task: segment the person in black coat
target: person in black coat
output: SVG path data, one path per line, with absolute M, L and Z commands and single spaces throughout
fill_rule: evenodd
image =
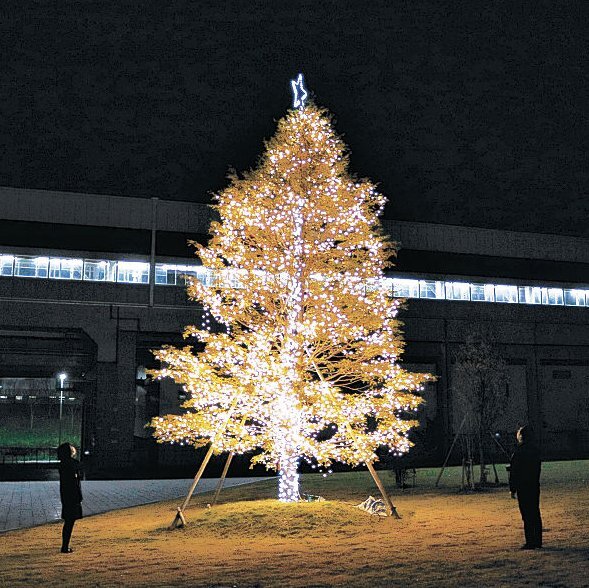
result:
M 75 458 L 76 452 L 76 448 L 67 442 L 60 445 L 57 450 L 57 455 L 60 462 L 59 468 L 60 482 L 60 495 L 62 506 L 62 513 L 61 517 L 64 521 L 62 532 L 62 542 L 61 553 L 71 553 L 72 551 L 69 545 L 75 521 L 82 518 L 83 516 L 81 503 L 83 499 L 81 489 L 80 475 L 81 465 Z
M 525 426 L 517 430 L 517 438 L 518 446 L 511 459 L 509 480 L 510 490 L 512 498 L 517 498 L 521 515 L 523 520 L 526 543 L 520 549 L 537 549 L 542 547 L 542 522 L 539 505 L 540 493 L 540 481 L 541 463 L 539 450 L 535 444 L 529 427 Z

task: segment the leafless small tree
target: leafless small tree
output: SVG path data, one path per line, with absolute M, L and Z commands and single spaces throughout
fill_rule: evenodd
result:
M 455 409 L 459 409 L 461 419 L 465 417 L 473 426 L 479 453 L 480 477 L 480 485 L 486 484 L 486 458 L 485 449 L 487 439 L 499 417 L 504 411 L 507 401 L 508 394 L 507 381 L 508 381 L 506 364 L 494 348 L 490 337 L 484 333 L 475 331 L 467 337 L 466 341 L 455 354 L 456 384 L 453 388 L 455 397 Z

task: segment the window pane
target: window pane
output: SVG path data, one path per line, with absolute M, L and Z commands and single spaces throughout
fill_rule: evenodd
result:
M 229 285 L 230 288 L 240 289 L 244 288 L 243 281 L 243 277 L 248 274 L 242 270 L 227 270 L 229 274 L 225 276 L 225 285 Z M 374 289 L 378 289 L 380 287 L 380 283 L 376 282 L 373 285 Z
M 518 286 L 499 285 L 495 285 L 495 298 L 496 302 L 507 303 L 518 303 Z
M 392 278 L 383 278 L 381 281 L 381 286 L 384 291 L 389 295 L 392 295 L 394 286 Z
M 199 279 L 203 284 L 207 285 L 211 285 L 211 282 L 207 282 L 208 277 L 207 270 L 199 266 L 175 265 L 176 279 L 176 285 L 186 285 L 187 283 L 186 277 L 193 277 Z
M 550 305 L 563 305 L 564 303 L 563 290 L 560 288 L 542 288 L 542 303 Z
M 471 301 L 481 301 L 494 302 L 495 299 L 494 294 L 494 284 L 471 284 Z
M 420 292 L 420 298 L 437 299 L 445 299 L 445 293 L 444 282 L 438 281 L 428 281 L 422 280 L 419 282 Z
M 393 279 L 393 294 L 395 297 L 410 298 L 419 298 L 419 281 L 410 279 Z
M 14 276 L 27 277 L 46 278 L 48 274 L 49 257 L 28 257 L 20 256 L 15 258 Z
M 117 282 L 124 283 L 141 283 L 145 284 L 149 282 L 149 264 L 142 262 L 119 262 L 117 270 Z
M 238 271 L 240 270 L 232 270 L 231 269 L 229 279 L 230 277 L 230 284 L 232 288 L 238 289 L 243 287 L 242 281 L 241 278 L 241 272 Z
M 470 300 L 470 284 L 466 283 L 458 282 L 445 282 L 446 299 L 451 300 Z
M 105 281 L 106 277 L 106 261 L 95 261 L 85 260 L 84 265 L 84 280 L 93 281 Z
M 13 274 L 14 256 L 10 255 L 0 255 L 0 276 L 12 276 Z
M 580 289 L 564 289 L 564 301 L 566 305 L 573 306 L 585 306 L 585 291 Z
M 538 287 L 518 287 L 519 295 L 519 302 L 527 304 L 542 304 L 542 288 Z
M 50 258 L 50 266 L 49 277 L 53 279 L 67 279 L 80 280 L 82 277 L 82 273 L 83 261 L 80 259 L 56 258 Z
M 159 285 L 176 285 L 176 267 L 172 265 L 164 264 L 156 264 L 155 269 L 155 283 Z
M 117 275 L 117 261 L 95 260 L 84 260 L 84 280 L 93 281 L 104 281 L 115 282 Z
M 188 267 L 189 271 L 185 271 L 185 274 L 198 279 L 202 283 L 206 286 L 212 287 L 215 283 L 215 271 L 204 268 L 197 269 Z

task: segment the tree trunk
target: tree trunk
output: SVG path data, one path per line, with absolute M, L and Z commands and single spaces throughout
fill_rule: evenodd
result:
M 485 458 L 483 444 L 483 436 L 482 431 L 480 428 L 478 438 L 479 445 L 479 452 L 480 474 L 480 479 L 479 481 L 481 486 L 486 485 L 487 481 Z
M 480 474 L 480 478 L 479 482 L 481 486 L 485 486 L 487 482 L 486 475 L 487 477 L 483 442 L 484 443 L 485 424 L 486 422 L 485 415 L 487 408 L 488 401 L 487 396 L 486 383 L 483 375 L 480 375 L 480 411 L 478 417 L 478 436 L 479 452 Z
M 299 500 L 300 496 L 299 491 L 298 456 L 287 450 L 285 450 L 281 455 L 279 467 L 279 500 L 283 502 L 295 502 Z

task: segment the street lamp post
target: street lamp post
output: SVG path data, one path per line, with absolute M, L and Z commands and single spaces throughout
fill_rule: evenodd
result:
M 68 374 L 61 373 L 57 376 L 60 381 L 59 407 L 59 427 L 58 442 L 58 446 L 61 445 L 62 429 L 63 400 L 64 384 Z

